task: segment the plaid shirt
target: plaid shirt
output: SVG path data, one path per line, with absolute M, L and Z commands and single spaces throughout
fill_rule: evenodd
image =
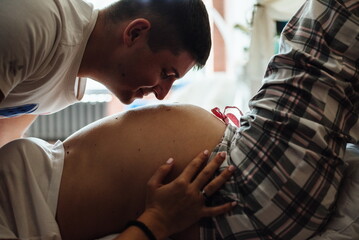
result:
M 302 240 L 310 238 L 324 226 L 333 211 L 334 205 L 345 167 L 343 159 L 347 142 L 358 143 L 359 135 L 359 0 L 308 0 L 287 25 L 282 33 L 281 52 L 273 57 L 269 64 L 262 87 L 250 103 L 251 111 L 241 118 L 241 128 L 228 126 L 223 140 L 214 151 L 228 151 L 227 160 L 223 167 L 233 164 L 237 166 L 237 170 L 231 180 L 227 182 L 220 192 L 212 197 L 210 205 L 214 205 L 235 199 L 238 204 L 231 213 L 202 221 L 201 238 L 205 240 L 212 239 L 252 239 Z

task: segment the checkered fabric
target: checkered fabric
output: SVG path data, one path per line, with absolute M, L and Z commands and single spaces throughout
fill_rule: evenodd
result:
M 359 137 L 359 0 L 308 0 L 289 22 L 282 33 L 280 53 L 271 59 L 265 77 L 263 86 L 250 102 L 251 110 L 241 118 L 241 128 L 228 125 L 223 140 L 213 152 L 226 151 L 228 156 L 223 168 L 231 164 L 237 165 L 237 170 L 231 180 L 226 183 L 219 193 L 212 197 L 209 205 L 215 205 L 235 199 L 238 204 L 231 213 L 202 221 L 201 239 L 251 240 L 258 239 L 299 240 L 308 239 L 323 228 L 333 210 L 334 205 L 346 165 L 342 160 L 347 142 L 358 143 Z

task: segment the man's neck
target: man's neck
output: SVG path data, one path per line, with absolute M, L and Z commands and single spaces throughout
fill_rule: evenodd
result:
M 97 17 L 96 23 L 87 43 L 80 66 L 77 76 L 80 77 L 86 77 L 95 78 L 98 67 L 97 65 L 98 61 L 104 53 L 101 48 L 104 44 L 103 40 L 103 36 L 106 35 L 104 25 L 104 19 L 102 10 L 100 10 L 98 14 L 98 19 Z

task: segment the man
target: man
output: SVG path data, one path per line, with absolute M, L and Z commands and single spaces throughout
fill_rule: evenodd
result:
M 181 78 L 195 65 L 200 68 L 205 65 L 211 47 L 210 30 L 207 12 L 202 0 L 182 0 L 178 1 L 162 0 L 121 0 L 102 10 L 93 10 L 91 5 L 79 0 L 67 0 L 53 1 L 35 0 L 30 2 L 23 0 L 4 0 L 0 4 L 0 117 L 0 146 L 16 138 L 21 137 L 24 132 L 35 119 L 37 114 L 44 114 L 57 111 L 80 100 L 84 93 L 86 77 L 89 77 L 103 84 L 110 90 L 125 104 L 130 103 L 136 98 L 152 93 L 159 99 L 164 99 L 175 80 Z

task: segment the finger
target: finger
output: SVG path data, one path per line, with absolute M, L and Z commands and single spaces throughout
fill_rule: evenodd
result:
M 199 170 L 203 167 L 204 162 L 208 159 L 208 150 L 204 150 L 206 151 L 200 153 L 188 164 L 180 175 L 179 178 L 181 178 L 188 182 L 190 182 L 193 178 L 194 176 L 198 174 Z
M 237 202 L 233 201 L 219 206 L 211 207 L 205 207 L 203 211 L 203 217 L 211 217 L 220 215 L 226 213 L 232 209 L 237 205 Z
M 166 162 L 166 163 L 159 167 L 149 180 L 147 185 L 151 188 L 157 188 L 162 185 L 163 182 L 166 176 L 168 175 L 172 168 L 174 159 L 173 158 L 169 158 Z
M 195 188 L 202 189 L 208 182 L 213 176 L 215 172 L 223 162 L 225 158 L 226 155 L 225 152 L 221 152 L 221 153 L 216 154 L 212 161 L 209 162 L 205 168 L 201 171 L 193 182 Z
M 206 185 L 203 189 L 203 190 L 207 196 L 210 196 L 218 190 L 233 174 L 236 168 L 236 167 L 232 165 L 223 171 L 216 177 Z

